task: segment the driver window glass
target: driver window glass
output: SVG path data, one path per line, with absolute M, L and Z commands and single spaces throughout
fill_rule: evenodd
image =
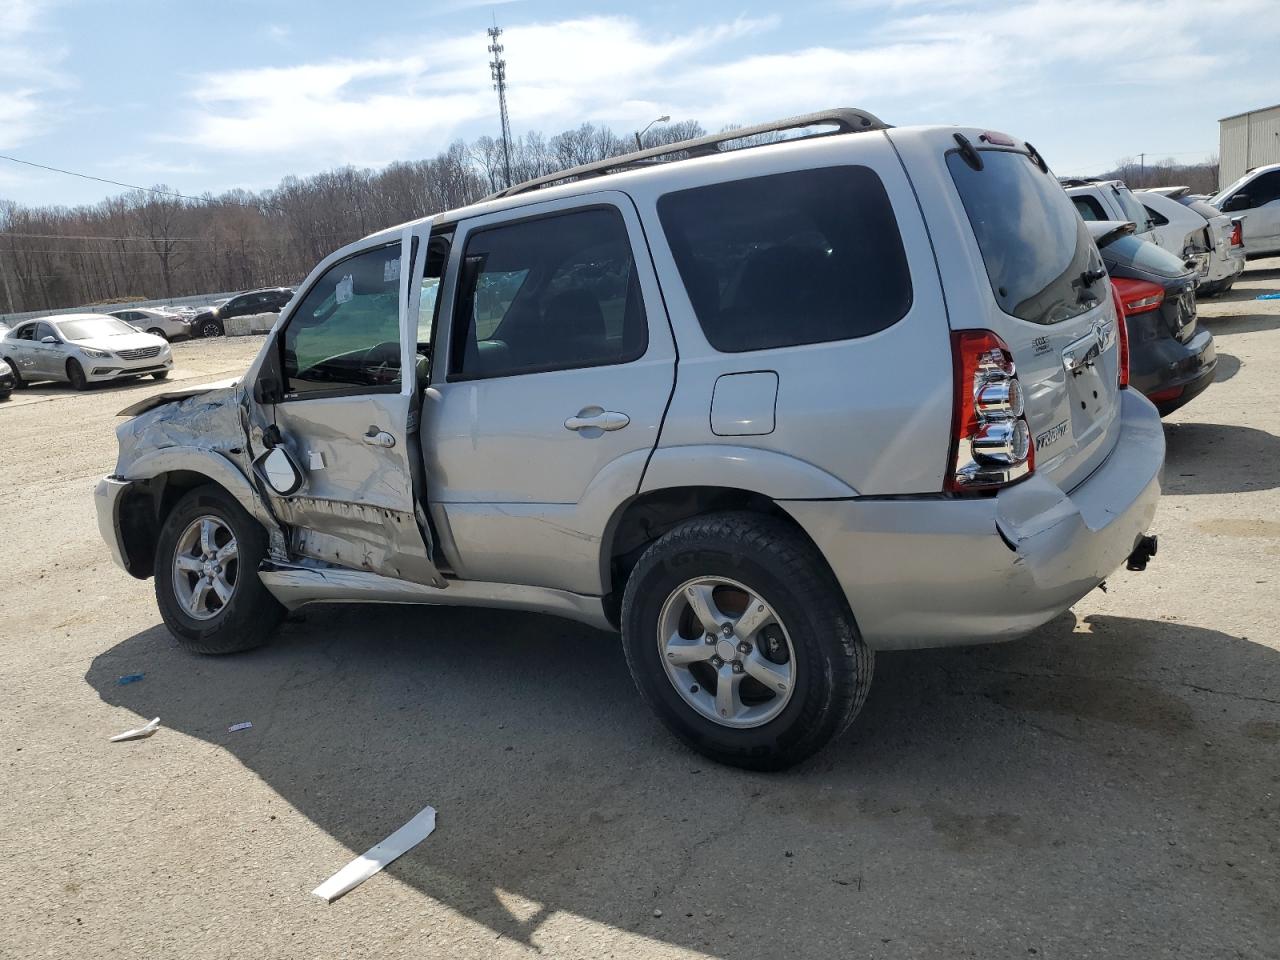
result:
M 47 337 L 56 337 L 53 329 L 48 323 L 40 323 L 35 332 L 35 340 L 42 341 Z
M 282 364 L 288 394 L 349 387 L 382 387 L 400 384 L 399 298 L 401 245 L 397 243 L 354 256 L 333 266 L 316 283 L 291 316 L 283 335 Z

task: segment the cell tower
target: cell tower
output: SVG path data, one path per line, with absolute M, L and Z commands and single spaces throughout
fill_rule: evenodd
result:
M 487 49 L 494 57 L 489 63 L 494 87 L 498 93 L 505 175 L 507 186 L 511 185 L 512 181 L 510 150 L 511 133 L 506 98 L 506 62 L 502 55 L 504 48 L 499 39 L 503 31 L 497 26 L 495 17 L 493 26 L 486 31 L 491 41 Z

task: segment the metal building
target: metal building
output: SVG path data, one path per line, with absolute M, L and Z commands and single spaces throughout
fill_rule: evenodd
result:
M 1231 116 L 1220 120 L 1220 145 L 1219 188 L 1224 187 L 1232 183 L 1250 169 L 1261 165 L 1280 162 L 1280 103 L 1273 106 Z

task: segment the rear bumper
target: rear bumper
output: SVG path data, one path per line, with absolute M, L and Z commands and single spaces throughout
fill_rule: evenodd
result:
M 1211 332 L 1202 326 L 1185 345 L 1168 337 L 1158 344 L 1159 349 L 1143 355 L 1138 368 L 1131 367 L 1131 385 L 1140 391 L 1154 403 L 1162 416 L 1169 414 L 1203 392 L 1216 377 L 1216 347 Z
M 1157 412 L 1147 400 L 1132 391 L 1122 391 L 1120 436 L 1108 459 L 1069 495 L 1039 474 L 987 498 L 920 497 L 888 500 L 786 501 L 779 503 L 801 524 L 825 555 L 846 595 L 865 641 L 875 649 L 906 649 L 1013 640 L 1063 613 L 1123 563 L 1154 518 L 1164 457 L 1164 435 Z

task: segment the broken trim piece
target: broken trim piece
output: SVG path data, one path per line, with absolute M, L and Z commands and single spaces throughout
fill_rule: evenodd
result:
M 428 805 L 408 822 L 389 836 L 352 861 L 313 890 L 313 894 L 331 903 L 371 877 L 426 838 L 434 831 L 436 823 L 436 810 Z

